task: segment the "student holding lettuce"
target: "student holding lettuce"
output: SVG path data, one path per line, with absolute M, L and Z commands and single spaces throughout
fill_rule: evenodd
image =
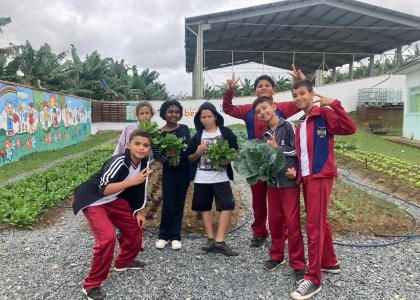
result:
M 197 131 L 192 138 L 187 150 L 189 162 L 193 164 L 191 175 L 191 179 L 194 179 L 194 192 L 192 204 L 192 211 L 202 211 L 202 218 L 208 239 L 202 249 L 207 252 L 214 251 L 229 256 L 234 256 L 238 254 L 225 241 L 225 236 L 235 205 L 229 180 L 233 180 L 233 171 L 230 162 L 234 158 L 230 150 L 226 149 L 226 155 L 219 153 L 222 158 L 219 163 L 223 168 L 219 166 L 213 165 L 211 157 L 209 154 L 211 147 L 219 147 L 218 140 L 227 141 L 231 149 L 238 150 L 237 138 L 230 129 L 224 126 L 224 119 L 218 112 L 215 106 L 209 102 L 206 102 L 201 105 L 194 118 L 195 127 Z M 212 216 L 211 211 L 212 207 L 213 197 L 215 197 L 216 209 L 220 214 L 217 235 L 214 237 L 212 226 Z
M 245 121 L 247 131 L 249 140 L 260 138 L 266 127 L 266 123 L 258 119 L 253 108 L 251 103 L 243 105 L 233 105 L 232 102 L 234 92 L 234 88 L 239 79 L 235 79 L 234 73 L 232 79 L 227 81 L 226 88 L 223 100 L 223 111 L 228 115 Z M 266 226 L 267 216 L 267 183 L 259 180 L 256 184 L 251 185 L 252 197 L 252 205 L 254 213 L 254 221 L 251 227 L 253 236 L 249 243 L 249 247 L 259 247 L 268 237 L 268 231 Z M 269 97 L 271 100 L 275 92 L 273 79 L 267 75 L 262 75 L 256 79 L 254 84 L 255 94 L 258 97 Z M 276 114 L 286 119 L 301 111 L 296 107 L 292 101 L 274 103 L 276 106 Z M 292 65 L 293 71 L 288 73 L 294 78 L 300 80 L 306 79 L 305 75 L 300 70 L 296 70 L 294 65 Z

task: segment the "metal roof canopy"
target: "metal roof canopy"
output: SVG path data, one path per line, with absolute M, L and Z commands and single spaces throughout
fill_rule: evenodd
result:
M 356 1 L 352 0 L 288 0 L 229 11 L 186 18 L 185 27 L 186 72 L 209 70 L 229 66 L 251 62 L 261 63 L 264 59 L 265 64 L 279 68 L 290 69 L 292 60 L 307 74 L 314 72 L 324 60 L 323 53 L 325 53 L 325 63 L 330 69 L 396 48 L 401 54 L 401 47 L 420 40 L 420 18 L 415 16 Z M 200 83 L 203 75 L 194 74 L 193 81 Z

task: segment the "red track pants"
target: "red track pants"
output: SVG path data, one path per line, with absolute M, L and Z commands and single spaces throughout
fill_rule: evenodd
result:
M 334 249 L 331 230 L 327 221 L 327 209 L 334 178 L 310 178 L 310 176 L 305 176 L 303 179 L 303 190 L 306 213 L 306 230 L 308 242 L 308 257 L 309 259 L 308 268 L 304 278 L 312 281 L 315 285 L 320 285 L 322 280 L 321 270 L 321 266 L 328 267 L 338 263 Z
M 288 240 L 289 260 L 290 266 L 294 269 L 304 269 L 306 265 L 304 251 L 303 237 L 302 237 L 300 217 L 300 189 L 298 185 L 293 187 L 285 188 L 268 188 L 268 220 L 272 244 L 270 248 L 270 258 L 276 260 L 280 260 L 284 258 L 284 241 L 283 228 L 287 226 L 288 234 Z
M 138 227 L 136 219 L 132 216 L 132 211 L 127 201 L 121 198 L 117 198 L 116 200 L 102 205 L 86 207 L 83 211 L 96 241 L 93 247 L 94 251 L 91 268 L 83 283 L 84 289 L 89 289 L 100 286 L 103 281 L 107 278 L 112 262 L 114 254 L 115 241 L 116 239 L 114 226 L 120 230 L 124 238 L 124 242 L 120 248 L 118 255 L 115 261 L 115 267 L 120 268 L 126 267 L 132 264 L 135 258 L 140 251 L 142 243 L 142 230 Z
M 255 185 L 251 185 L 252 199 L 252 204 L 254 216 L 254 221 L 251 226 L 252 231 L 254 236 L 263 236 L 268 233 L 266 225 L 267 217 L 267 183 L 259 180 Z M 284 233 L 284 238 L 287 239 L 287 230 L 286 225 L 283 229 Z

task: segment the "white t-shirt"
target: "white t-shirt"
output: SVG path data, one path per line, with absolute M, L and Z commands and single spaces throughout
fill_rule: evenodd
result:
M 118 192 L 104 197 L 90 205 L 91 206 L 96 206 L 105 204 L 113 201 L 117 199 L 117 195 L 121 193 L 124 190 L 122 190 Z M 140 164 L 136 167 L 131 163 L 128 176 L 123 180 L 126 180 L 132 177 L 137 174 L 141 171 L 141 166 Z
M 301 156 L 300 158 L 301 162 L 302 176 L 307 176 L 310 174 L 309 171 L 309 161 L 307 145 L 306 124 L 307 118 L 305 118 L 305 120 L 299 125 L 301 125 L 300 130 L 300 140 Z
M 230 181 L 227 175 L 226 168 L 222 172 L 215 169 L 211 163 L 211 160 L 206 157 L 206 153 L 204 153 L 199 159 L 197 170 L 194 181 L 196 183 L 200 183 L 207 184 L 223 182 Z M 201 139 L 205 140 L 208 146 L 209 146 L 215 143 L 217 139 L 223 140 L 219 127 L 216 132 L 212 133 L 208 133 L 203 131 Z

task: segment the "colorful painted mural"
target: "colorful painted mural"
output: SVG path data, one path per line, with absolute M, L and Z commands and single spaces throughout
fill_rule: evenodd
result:
M 87 100 L 60 94 L 56 94 L 45 91 L 33 89 L 18 85 L 14 85 L 0 81 L 0 166 L 4 164 L 18 159 L 31 153 L 39 151 L 52 150 L 75 144 L 81 141 L 91 134 L 91 102 Z

